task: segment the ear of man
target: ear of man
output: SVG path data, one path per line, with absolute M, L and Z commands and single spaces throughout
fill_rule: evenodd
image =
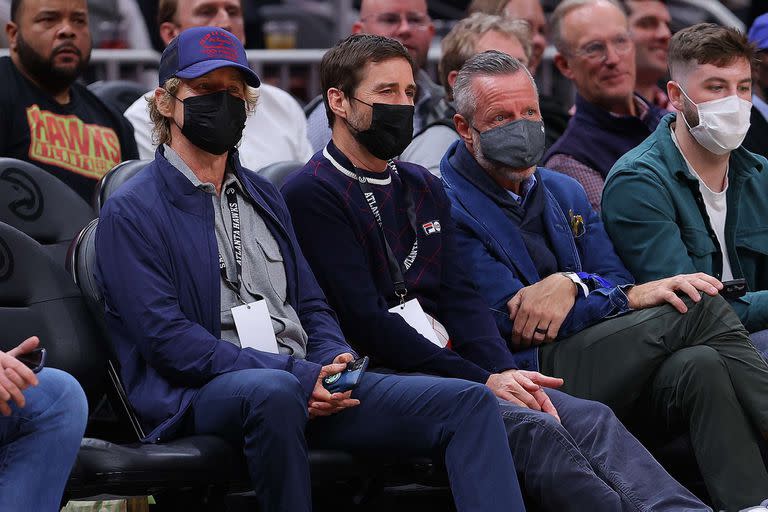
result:
M 569 65 L 567 58 L 559 52 L 555 54 L 553 61 L 555 65 L 562 75 L 571 80 L 575 77 Z
M 175 23 L 169 22 L 163 22 L 159 28 L 159 33 L 161 38 L 166 46 L 180 33 L 179 27 Z

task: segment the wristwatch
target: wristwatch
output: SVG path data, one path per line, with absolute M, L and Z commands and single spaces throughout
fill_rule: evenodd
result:
M 559 274 L 570 279 L 573 283 L 577 285 L 577 290 L 581 289 L 585 298 L 589 295 L 589 288 L 575 272 L 560 272 Z

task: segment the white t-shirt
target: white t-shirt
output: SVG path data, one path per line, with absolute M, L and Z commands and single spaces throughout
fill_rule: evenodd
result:
M 248 116 L 239 149 L 241 163 L 245 168 L 256 171 L 272 163 L 283 161 L 292 161 L 307 162 L 313 155 L 307 136 L 307 126 L 305 114 L 297 102 L 286 91 L 263 83 L 258 90 L 259 95 L 255 112 Z M 156 147 L 152 142 L 152 127 L 145 97 L 141 97 L 123 113 L 133 126 L 140 159 L 153 159 Z M 154 91 L 149 91 L 148 95 L 152 95 Z
M 686 163 L 691 174 L 697 178 L 707 214 L 709 218 L 711 226 L 718 240 L 722 255 L 722 270 L 721 281 L 728 281 L 733 279 L 725 237 L 725 226 L 727 214 L 727 200 L 728 178 L 726 172 L 724 189 L 720 192 L 714 192 L 707 186 L 694 169 L 681 150 L 675 135 L 674 130 L 671 130 L 672 140 Z

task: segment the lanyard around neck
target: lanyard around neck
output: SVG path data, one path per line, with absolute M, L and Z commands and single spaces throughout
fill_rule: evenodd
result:
M 236 277 L 236 281 L 230 281 L 227 275 L 225 263 L 220 251 L 218 257 L 221 276 L 226 286 L 232 290 L 243 304 L 247 303 L 241 298 L 242 266 L 242 243 L 239 206 L 237 198 L 237 194 L 234 186 L 230 185 L 225 189 L 225 194 L 231 218 L 233 255 L 235 260 Z M 262 298 L 259 294 L 254 294 L 260 299 Z
M 405 179 L 401 178 L 401 182 L 408 220 L 414 234 L 414 242 L 410 252 L 401 265 L 395 256 L 387 240 L 380 211 L 373 191 L 366 177 L 362 175 L 357 168 L 353 166 L 353 171 L 357 177 L 358 184 L 379 228 L 387 259 L 389 271 L 393 281 L 395 294 L 400 300 L 401 305 L 405 302 L 405 297 L 407 293 L 407 289 L 404 274 L 410 267 L 418 254 L 418 237 L 414 201 L 411 188 Z M 396 172 L 396 166 L 391 161 L 387 164 L 391 173 Z

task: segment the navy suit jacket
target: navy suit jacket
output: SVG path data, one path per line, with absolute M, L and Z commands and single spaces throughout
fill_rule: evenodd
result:
M 548 276 L 540 276 L 527 250 L 519 229 L 492 199 L 455 170 L 450 160 L 457 151 L 463 152 L 456 160 L 463 162 L 470 172 L 484 172 L 465 148 L 462 141 L 458 141 L 448 150 L 441 163 L 441 171 L 446 191 L 452 203 L 452 215 L 457 226 L 457 237 L 464 266 L 471 275 L 476 287 L 492 308 L 500 331 L 508 341 L 511 337 L 512 323 L 507 314 L 507 302 L 522 288 L 533 284 Z M 583 272 L 592 276 L 598 276 L 611 285 L 594 287 L 586 298 L 580 294 L 574 306 L 561 327 L 558 338 L 563 338 L 576 333 L 606 318 L 629 311 L 626 296 L 619 287 L 633 282 L 632 276 L 618 257 L 598 215 L 593 210 L 582 187 L 573 179 L 560 173 L 541 168 L 537 168 L 537 187 L 544 187 L 545 199 L 544 224 L 560 271 Z M 537 367 L 535 350 L 529 349 L 517 354 L 520 367 Z M 583 221 L 583 230 L 577 226 L 578 215 Z

